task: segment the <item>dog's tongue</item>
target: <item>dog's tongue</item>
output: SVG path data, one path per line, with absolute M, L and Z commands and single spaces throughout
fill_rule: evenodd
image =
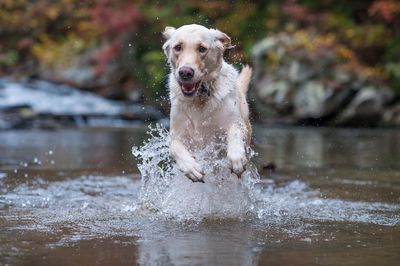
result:
M 185 91 L 190 92 L 194 90 L 196 84 L 194 83 L 183 83 L 182 86 Z

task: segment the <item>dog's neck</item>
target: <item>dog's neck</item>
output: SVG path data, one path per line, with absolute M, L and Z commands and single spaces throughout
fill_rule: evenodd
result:
M 211 72 L 206 75 L 203 79 L 201 83 L 201 86 L 199 92 L 200 92 L 198 96 L 197 94 L 197 97 L 204 97 L 204 95 L 208 95 L 206 96 L 211 97 L 211 95 L 215 89 L 215 83 L 216 81 L 219 77 L 223 67 L 224 63 L 226 64 L 226 63 L 221 57 L 221 60 L 219 66 Z
M 212 90 L 213 89 L 211 85 L 212 84 L 209 84 L 204 82 L 200 84 L 199 92 L 200 96 L 203 95 L 205 95 L 209 97 L 211 96 Z
M 176 90 L 171 90 L 173 101 L 179 101 L 183 105 L 197 106 L 198 108 L 202 108 L 206 106 L 210 110 L 218 107 L 220 103 L 231 91 L 235 89 L 235 84 L 228 84 L 231 79 L 227 77 L 234 75 L 232 74 L 237 73 L 232 66 L 223 61 L 221 68 L 215 70 L 207 75 L 203 80 L 199 89 L 198 94 L 193 97 L 184 97 L 180 91 L 180 87 L 174 76 L 170 77 L 174 79 L 172 86 L 176 86 Z M 236 81 L 236 77 L 232 80 Z

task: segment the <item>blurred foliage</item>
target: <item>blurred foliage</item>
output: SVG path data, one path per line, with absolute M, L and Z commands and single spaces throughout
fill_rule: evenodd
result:
M 74 56 L 82 53 L 88 47 L 86 42 L 82 39 L 78 37 L 73 33 L 68 33 L 65 38 L 57 42 L 53 40 L 49 36 L 45 34 L 38 36 L 38 42 L 33 43 L 31 48 L 31 52 L 34 57 L 41 60 L 39 66 L 45 69 L 47 68 L 58 67 L 62 69 L 69 67 Z
M 303 29 L 301 30 L 297 30 L 290 34 L 285 34 L 286 38 L 290 38 L 290 42 L 280 44 L 287 50 L 283 53 L 280 48 L 276 52 L 269 51 L 267 55 L 267 67 L 272 70 L 278 70 L 282 65 L 283 61 L 287 60 L 285 53 L 289 54 L 291 58 L 295 58 L 309 62 L 325 61 L 324 57 L 332 57 L 343 71 L 373 81 L 380 81 L 385 79 L 386 77 L 385 71 L 379 66 L 371 67 L 362 63 L 355 52 L 339 42 L 337 36 L 331 33 L 323 34 L 314 32 L 316 31 Z
M 218 28 L 230 35 L 237 46 L 229 55 L 230 62 L 249 61 L 252 47 L 256 41 L 276 33 L 287 32 L 294 33 L 305 48 L 314 50 L 319 46 L 330 47 L 339 55 L 338 60 L 345 58 L 349 68 L 356 68 L 366 72 L 368 76 L 380 79 L 400 93 L 400 0 L 296 0 L 244 1 L 218 0 L 200 1 L 196 0 L 178 1 L 127 0 L 99 0 L 93 1 L 71 0 L 0 0 L 0 73 L 9 74 L 21 69 L 29 74 L 48 69 L 60 69 L 67 68 L 79 61 L 76 59 L 91 52 L 91 65 L 96 75 L 105 75 L 110 68 L 121 61 L 125 70 L 121 72 L 119 79 L 141 87 L 146 97 L 153 99 L 161 94 L 165 94 L 165 81 L 166 69 L 164 56 L 161 50 L 162 40 L 160 32 L 168 25 L 178 27 L 183 24 L 196 23 Z M 132 61 L 134 66 L 123 63 L 127 60 Z M 306 32 L 313 32 L 312 37 Z

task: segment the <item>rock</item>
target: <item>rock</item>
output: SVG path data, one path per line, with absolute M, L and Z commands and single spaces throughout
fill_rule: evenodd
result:
M 303 119 L 319 119 L 328 120 L 339 112 L 343 105 L 344 105 L 352 98 L 356 91 L 349 89 L 337 88 L 315 81 L 310 81 L 305 83 L 297 92 L 293 100 L 294 106 L 294 115 L 299 122 Z
M 387 109 L 384 113 L 382 117 L 381 125 L 385 126 L 396 127 L 400 127 L 400 103 L 397 103 L 397 104 Z
M 311 32 L 300 32 L 291 34 L 283 33 L 268 37 L 256 44 L 252 50 L 255 74 L 250 92 L 253 108 L 258 115 L 257 119 L 263 121 L 283 121 L 291 123 L 307 125 L 373 125 L 382 113 L 385 107 L 394 97 L 388 89 L 379 89 L 385 86 L 376 78 L 369 78 L 363 74 L 369 72 L 356 60 L 346 48 L 335 43 L 334 39 L 326 36 L 321 36 Z M 373 93 L 368 89 L 373 87 Z M 348 57 L 342 57 L 341 53 Z M 377 97 L 375 100 L 370 97 Z
M 327 87 L 327 92 L 325 96 L 322 106 L 321 115 L 321 117 L 328 119 L 330 119 L 336 115 L 341 109 L 344 106 L 350 101 L 357 92 L 357 90 L 343 88 Z
M 307 118 L 318 118 L 322 116 L 322 112 L 324 100 L 330 92 L 326 92 L 323 84 L 319 82 L 311 81 L 304 84 L 303 86 L 299 88 L 295 95 L 293 100 L 294 106 L 294 114 L 298 119 Z
M 291 102 L 291 96 L 290 92 L 289 85 L 286 81 L 276 81 L 276 82 L 266 79 L 259 83 L 264 84 L 260 89 L 256 91 L 256 94 L 254 98 L 262 100 L 254 102 L 257 104 L 257 110 L 260 116 L 264 117 L 268 117 L 275 116 L 289 112 L 292 107 Z
M 12 106 L 4 106 L 0 108 L 0 129 L 18 128 L 25 121 L 31 120 L 31 119 L 37 115 L 28 105 L 16 105 Z
M 304 62 L 302 62 L 298 60 L 294 60 L 289 63 L 288 70 L 288 80 L 292 83 L 300 83 L 308 80 L 313 76 L 316 74 L 316 70 L 310 67 Z
M 382 115 L 384 111 L 386 104 L 392 100 L 394 96 L 392 92 L 386 89 L 378 89 L 374 87 L 370 86 L 362 89 L 358 91 L 358 92 L 349 104 L 345 107 L 343 111 L 339 113 L 337 117 L 332 121 L 332 125 L 341 126 L 359 126 L 361 127 L 374 126 L 378 125 L 381 121 Z

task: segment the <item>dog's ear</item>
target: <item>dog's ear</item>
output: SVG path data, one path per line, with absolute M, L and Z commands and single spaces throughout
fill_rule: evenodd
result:
M 215 38 L 215 41 L 219 41 L 223 46 L 223 48 L 224 50 L 229 49 L 236 47 L 231 45 L 231 39 L 228 35 L 221 31 L 217 29 L 211 29 L 212 32 Z
M 167 26 L 163 32 L 163 36 L 166 40 L 166 41 L 162 47 L 164 52 L 168 59 L 169 56 L 170 42 L 169 40 L 176 29 L 173 27 Z
M 163 34 L 163 36 L 166 40 L 170 39 L 170 38 L 175 31 L 176 30 L 175 28 L 170 26 L 166 26 L 162 34 Z

